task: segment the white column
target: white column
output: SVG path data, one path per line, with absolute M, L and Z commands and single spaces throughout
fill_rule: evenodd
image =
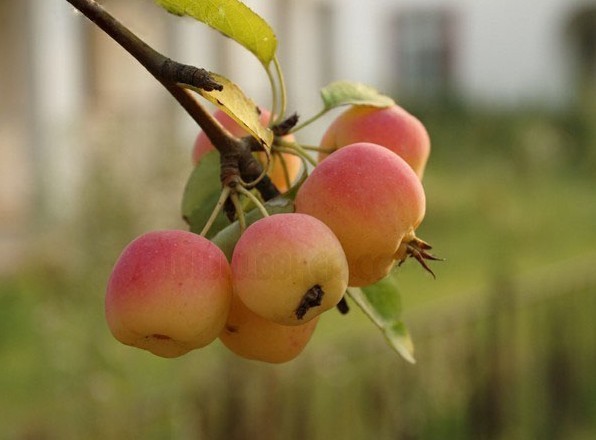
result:
M 39 199 L 43 213 L 56 220 L 67 219 L 76 206 L 81 174 L 83 145 L 77 134 L 82 122 L 81 114 L 83 106 L 83 87 L 81 49 L 81 22 L 83 18 L 74 12 L 73 8 L 65 0 L 29 0 L 29 19 L 30 45 L 28 65 L 29 76 L 27 80 L 30 91 L 29 113 L 28 117 L 31 136 L 30 140 L 37 171 Z
M 325 85 L 321 67 L 325 62 L 322 57 L 331 55 L 324 52 L 323 48 L 327 46 L 330 42 L 323 42 L 319 40 L 323 34 L 319 28 L 321 21 L 317 16 L 319 12 L 318 5 L 311 1 L 305 1 L 295 0 L 289 4 L 290 27 L 286 44 L 290 52 L 285 59 L 286 63 L 285 67 L 287 83 L 292 105 L 291 111 L 298 111 L 301 117 L 306 117 L 320 110 L 322 103 L 319 94 L 319 88 Z M 331 61 L 336 57 L 331 57 Z
M 337 56 L 338 64 L 334 70 L 343 78 L 368 83 L 374 86 L 380 79 L 379 68 L 380 58 L 378 41 L 379 35 L 383 30 L 379 25 L 378 16 L 379 6 L 378 2 L 363 0 L 347 0 L 339 1 L 335 0 L 334 5 L 337 16 L 337 22 L 335 28 L 337 34 L 334 39 L 337 44 Z

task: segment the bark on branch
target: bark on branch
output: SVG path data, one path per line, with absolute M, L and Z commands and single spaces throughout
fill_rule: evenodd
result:
M 153 76 L 161 83 L 203 130 L 222 156 L 222 163 L 229 162 L 229 158 L 236 157 L 236 163 L 232 172 L 239 172 L 244 181 L 250 181 L 262 171 L 260 163 L 250 155 L 250 143 L 245 139 L 240 139 L 232 135 L 200 104 L 196 100 L 189 90 L 178 85 L 185 84 L 208 91 L 217 90 L 222 90 L 222 86 L 215 81 L 206 70 L 176 62 L 158 52 L 138 37 L 104 9 L 100 4 L 93 0 L 66 0 L 114 40 L 131 55 Z M 280 193 L 269 179 L 264 179 L 256 186 L 266 200 L 275 196 Z M 223 169 L 221 174 L 226 174 Z

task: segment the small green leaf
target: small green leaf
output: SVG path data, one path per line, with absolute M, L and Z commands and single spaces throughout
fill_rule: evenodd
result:
M 375 284 L 361 288 L 348 287 L 348 294 L 382 332 L 391 347 L 395 350 L 407 361 L 411 363 L 416 363 L 413 355 L 414 349 L 413 344 L 408 331 L 405 325 L 401 319 L 401 313 L 402 309 L 400 296 L 396 284 L 396 280 L 392 276 L 388 276 Z
M 375 89 L 369 86 L 360 83 L 347 81 L 336 81 L 323 88 L 320 93 L 324 104 L 325 112 L 340 106 L 349 105 L 355 105 L 372 106 L 381 108 L 388 107 L 395 105 L 395 101 L 391 98 L 385 95 L 381 94 Z
M 220 168 L 219 153 L 216 151 L 210 151 L 202 157 L 199 163 L 192 172 L 187 183 L 183 194 L 182 205 L 182 216 L 189 225 L 191 232 L 200 233 L 210 216 L 218 200 L 222 190 L 219 176 Z M 209 238 L 228 225 L 229 223 L 224 214 L 220 213 L 217 217 L 207 236 Z
M 224 252 L 229 261 L 231 259 L 234 248 L 241 235 L 240 228 L 238 222 L 236 221 L 218 232 L 211 240 Z M 264 205 L 270 215 L 294 212 L 294 205 L 292 197 L 287 193 L 266 202 Z M 255 208 L 246 214 L 245 218 L 247 227 L 253 223 L 264 217 L 259 210 Z
M 206 24 L 239 43 L 255 55 L 266 68 L 274 57 L 277 46 L 277 39 L 272 29 L 265 20 L 240 1 L 236 0 L 155 0 L 158 4 L 171 13 L 180 16 L 189 16 Z
M 267 153 L 269 153 L 274 136 L 272 131 L 268 127 L 264 127 L 260 121 L 260 116 L 257 105 L 248 97 L 244 93 L 236 84 L 221 75 L 214 73 L 210 73 L 213 79 L 224 87 L 220 92 L 216 90 L 208 91 L 183 84 L 182 85 L 196 92 L 223 110 L 251 135 L 259 141 Z

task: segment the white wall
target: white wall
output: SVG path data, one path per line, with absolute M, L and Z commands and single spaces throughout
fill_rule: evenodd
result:
M 486 104 L 515 105 L 531 102 L 554 105 L 562 104 L 571 96 L 570 72 L 566 68 L 565 48 L 563 44 L 563 30 L 567 12 L 571 9 L 573 0 L 543 0 L 539 2 L 531 1 L 501 0 L 497 2 L 484 0 L 467 2 L 466 10 L 462 12 L 462 23 L 460 39 L 461 49 L 461 62 L 458 88 L 473 101 Z
M 582 5 L 596 5 L 596 0 L 377 0 L 325 0 L 336 7 L 337 36 L 336 34 L 338 60 L 336 71 L 349 78 L 372 83 L 381 88 L 391 87 L 393 71 L 387 69 L 387 51 L 390 47 L 383 32 L 383 24 L 387 17 L 400 12 L 418 9 L 446 8 L 452 11 L 456 20 L 455 37 L 455 87 L 465 99 L 473 103 L 508 107 L 530 103 L 558 106 L 567 102 L 573 90 L 569 59 L 569 48 L 564 45 L 564 28 L 572 12 Z

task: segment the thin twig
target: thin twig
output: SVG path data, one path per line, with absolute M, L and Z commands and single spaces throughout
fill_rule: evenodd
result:
M 222 86 L 216 83 L 205 70 L 175 62 L 155 50 L 137 36 L 111 15 L 99 4 L 93 0 L 66 0 L 101 29 L 131 55 L 153 76 L 158 80 L 200 126 L 212 142 L 220 151 L 229 149 L 238 140 L 223 128 L 202 105 L 200 105 L 188 91 L 177 85 L 179 83 L 189 84 L 207 90 L 221 90 Z
M 203 228 L 200 234 L 201 236 L 205 237 L 214 223 L 217 217 L 221 211 L 224 205 L 230 194 L 231 190 L 229 186 L 224 187 L 216 204 L 209 218 Z
M 205 70 L 176 62 L 161 54 L 144 42 L 104 9 L 100 4 L 93 0 L 66 0 L 107 34 L 131 55 L 153 76 L 160 82 L 202 129 L 223 158 L 229 155 L 240 159 L 237 168 L 243 181 L 254 181 L 263 171 L 262 166 L 250 154 L 251 145 L 244 140 L 234 136 L 219 123 L 194 97 L 191 92 L 179 84 L 186 84 L 206 90 L 221 90 L 221 85 L 217 84 Z M 256 186 L 266 201 L 276 196 L 280 193 L 273 183 L 265 177 Z
M 250 199 L 263 216 L 268 218 L 269 214 L 265 207 L 257 197 L 251 192 L 247 189 L 241 186 L 237 186 L 237 191 L 245 196 Z
M 274 159 L 277 155 L 277 157 L 282 168 L 283 173 L 286 186 L 286 190 L 291 188 L 292 184 L 287 162 L 284 155 L 278 152 L 274 152 Z
M 243 233 L 246 229 L 246 220 L 244 211 L 241 203 L 238 197 L 237 193 L 234 192 L 230 194 L 230 199 L 232 202 L 236 211 L 241 233 Z
M 302 150 L 297 149 L 291 146 L 280 146 L 275 149 L 281 153 L 285 153 L 297 156 L 301 158 L 303 162 L 308 163 L 313 166 L 317 166 L 317 162 L 307 153 Z

